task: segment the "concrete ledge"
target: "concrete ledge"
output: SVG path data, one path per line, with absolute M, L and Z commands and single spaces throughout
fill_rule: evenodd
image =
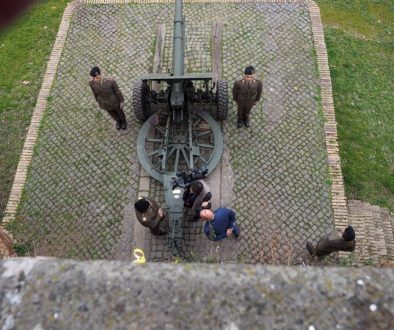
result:
M 104 261 L 84 262 L 46 258 L 16 258 L 0 261 L 0 308 L 2 329 L 199 329 L 389 329 L 394 327 L 394 269 L 354 268 L 328 268 L 272 267 L 242 265 L 174 264 L 152 264 L 138 265 L 122 262 L 108 262 Z

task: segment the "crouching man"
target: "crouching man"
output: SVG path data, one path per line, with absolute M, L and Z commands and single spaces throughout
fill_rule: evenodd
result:
M 200 180 L 192 181 L 189 187 L 185 191 L 183 195 L 184 206 L 187 215 L 188 221 L 198 221 L 200 216 L 200 211 L 203 209 L 211 209 L 211 202 L 212 194 L 209 187 L 204 180 Z
M 213 212 L 209 209 L 205 209 L 201 210 L 200 214 L 200 218 L 204 221 L 206 221 L 203 228 L 207 238 L 213 241 L 218 241 L 230 236 L 233 234 L 236 238 L 240 235 L 240 230 L 236 223 L 235 215 L 234 211 L 228 208 L 219 208 Z
M 312 256 L 316 256 L 321 257 L 326 256 L 333 252 L 341 251 L 345 251 L 350 252 L 354 251 L 356 242 L 355 239 L 355 232 L 352 226 L 348 226 L 342 234 L 342 237 L 332 240 L 328 239 L 327 237 L 320 240 L 315 248 L 312 243 L 308 242 L 306 246 L 308 251 Z

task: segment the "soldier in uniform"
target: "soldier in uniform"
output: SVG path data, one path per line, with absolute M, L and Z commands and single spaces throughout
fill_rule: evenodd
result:
M 331 240 L 327 237 L 320 240 L 315 248 L 309 241 L 306 246 L 309 253 L 313 256 L 317 256 L 319 257 L 326 256 L 333 252 L 342 251 L 346 251 L 350 252 L 354 251 L 356 242 L 355 239 L 355 232 L 352 226 L 348 226 L 343 232 L 341 237 L 337 239 Z
M 106 110 L 109 114 L 116 122 L 116 130 L 127 130 L 127 125 L 126 118 L 123 109 L 124 98 L 116 82 L 113 78 L 107 77 L 102 77 L 99 67 L 93 67 L 91 70 L 90 75 L 92 79 L 89 83 L 95 98 L 98 103 L 100 108 Z
M 159 207 L 159 205 L 154 200 L 144 197 L 135 202 L 134 206 L 137 218 L 141 225 L 150 229 L 152 235 L 158 236 L 166 234 L 168 231 L 168 222 L 164 212 L 164 209 Z
M 250 112 L 254 105 L 260 100 L 262 92 L 262 81 L 255 78 L 255 70 L 253 66 L 249 66 L 245 68 L 243 78 L 235 82 L 232 90 L 233 94 L 233 100 L 237 103 L 238 109 L 238 120 L 237 127 L 240 128 L 244 125 L 249 128 L 250 122 L 249 118 Z

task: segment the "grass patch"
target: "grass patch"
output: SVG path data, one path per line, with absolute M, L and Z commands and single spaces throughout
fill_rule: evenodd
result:
M 394 53 L 393 41 L 394 3 L 386 1 L 317 1 L 321 8 L 333 86 L 334 99 L 340 144 L 340 152 L 345 183 L 346 194 L 348 198 L 360 199 L 389 208 L 394 212 L 394 102 L 393 83 L 394 71 L 393 67 Z
M 0 200 L 0 219 L 4 217 L 4 212 L 27 131 L 46 67 L 46 63 L 50 54 L 67 1 L 63 0 L 48 0 L 39 2 L 30 9 L 12 25 L 0 32 L 0 74 L 2 78 L 0 82 Z
M 14 250 L 18 257 L 19 256 L 28 256 L 29 250 L 28 246 L 24 244 L 14 244 Z
M 346 0 L 316 0 L 317 4 L 319 5 L 322 19 L 325 28 L 332 27 L 340 29 L 358 38 L 367 38 L 374 39 L 384 37 L 390 37 L 393 32 L 392 28 L 394 9 L 394 3 L 390 0 L 354 0 L 350 1 Z

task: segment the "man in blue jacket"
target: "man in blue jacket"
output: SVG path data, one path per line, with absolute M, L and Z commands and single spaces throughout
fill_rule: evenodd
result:
M 223 239 L 233 234 L 236 238 L 239 236 L 240 232 L 239 228 L 236 223 L 235 215 L 234 211 L 228 208 L 219 208 L 213 212 L 209 209 L 205 209 L 201 210 L 200 215 L 201 219 L 206 222 L 204 225 L 204 231 L 207 236 L 207 238 L 213 241 L 218 241 Z

